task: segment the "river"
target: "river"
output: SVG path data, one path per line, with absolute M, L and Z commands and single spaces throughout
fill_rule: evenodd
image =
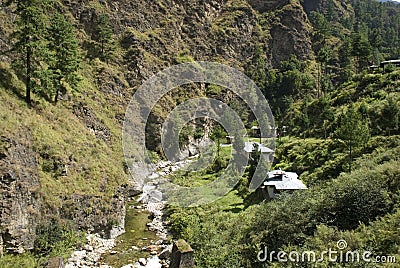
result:
M 110 268 L 160 268 L 169 267 L 169 254 L 172 249 L 171 238 L 168 234 L 166 227 L 163 221 L 163 211 L 165 204 L 161 199 L 161 193 L 157 191 L 157 185 L 167 180 L 166 176 L 188 164 L 191 160 L 187 160 L 173 164 L 169 162 L 160 162 L 157 166 L 157 171 L 151 175 L 142 188 L 142 193 L 140 197 L 127 203 L 126 207 L 125 226 L 125 232 L 115 239 L 102 239 L 98 234 L 91 234 L 87 236 L 88 242 L 81 250 L 75 251 L 67 261 L 65 268 L 87 268 L 91 267 Z

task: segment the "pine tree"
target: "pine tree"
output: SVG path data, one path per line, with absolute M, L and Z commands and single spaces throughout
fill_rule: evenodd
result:
M 226 137 L 227 134 L 226 133 L 224 129 L 221 125 L 217 125 L 213 130 L 211 134 L 211 138 L 216 140 L 217 144 L 217 157 L 219 160 L 220 156 L 220 148 L 221 140 Z
M 361 114 L 356 110 L 354 106 L 351 106 L 346 113 L 343 113 L 339 118 L 339 124 L 338 128 L 335 132 L 335 136 L 345 144 L 349 151 L 349 156 L 350 160 L 349 165 L 349 169 L 351 172 L 352 156 L 353 149 L 364 144 L 368 141 L 369 137 L 369 129 L 367 121 L 363 119 Z
M 112 39 L 113 33 L 113 32 L 109 19 L 106 14 L 101 14 L 97 20 L 96 39 L 100 46 L 100 53 L 102 60 L 107 60 L 111 58 L 112 57 L 112 53 L 114 49 L 114 43 Z
M 51 52 L 51 58 L 49 63 L 49 67 L 54 87 L 53 89 L 55 92 L 54 102 L 57 103 L 60 93 L 66 94 L 66 87 L 62 83 L 67 83 L 72 89 L 76 89 L 78 80 L 76 72 L 78 70 L 80 61 L 78 49 L 78 41 L 74 34 L 73 27 L 62 14 L 56 13 L 52 18 L 48 33 L 49 44 L 48 46 Z
M 391 134 L 391 130 L 397 131 L 399 127 L 400 108 L 398 103 L 394 97 L 391 95 L 387 96 L 387 97 L 381 112 L 382 114 L 382 123 L 386 129 L 387 132 L 390 137 Z
M 364 36 L 362 34 L 356 33 L 352 35 L 352 55 L 356 57 L 356 59 L 358 66 L 358 70 L 361 71 L 363 67 L 367 64 L 370 57 L 372 53 L 372 49 L 368 39 Z
M 16 23 L 17 27 L 13 35 L 16 40 L 14 46 L 14 50 L 20 55 L 18 63 L 22 63 L 23 67 L 18 66 L 25 72 L 20 76 L 24 77 L 26 88 L 26 93 L 25 98 L 28 105 L 31 105 L 31 91 L 34 86 L 33 82 L 35 78 L 39 78 L 41 55 L 43 55 L 43 50 L 45 50 L 44 38 L 45 30 L 45 15 L 44 8 L 48 2 L 47 0 L 22 0 L 20 1 L 16 1 L 16 8 L 14 12 L 18 17 Z

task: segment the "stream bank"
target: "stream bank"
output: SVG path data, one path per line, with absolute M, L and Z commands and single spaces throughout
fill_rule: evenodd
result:
M 157 164 L 157 171 L 148 177 L 146 184 L 142 188 L 142 192 L 139 198 L 134 199 L 127 203 L 126 208 L 125 225 L 125 232 L 121 235 L 114 239 L 103 239 L 97 234 L 91 234 L 87 236 L 87 244 L 80 250 L 75 251 L 67 261 L 65 268 L 88 268 L 93 267 L 108 268 L 112 267 L 117 268 L 121 267 L 126 268 L 164 268 L 169 267 L 169 260 L 172 249 L 171 239 L 163 221 L 163 210 L 166 202 L 162 200 L 162 194 L 157 189 L 157 187 L 168 180 L 167 176 L 191 162 L 190 159 L 172 164 L 170 161 L 164 161 Z

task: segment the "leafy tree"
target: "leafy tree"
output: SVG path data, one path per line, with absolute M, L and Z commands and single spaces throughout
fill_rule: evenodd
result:
M 318 71 L 318 97 L 320 96 L 320 92 L 321 90 L 321 94 L 325 89 L 325 86 L 323 85 L 323 81 L 325 81 L 327 77 L 327 65 L 332 56 L 332 49 L 326 45 L 325 45 L 318 51 L 317 56 L 317 60 L 319 64 Z
M 253 62 L 249 69 L 248 74 L 256 83 L 260 88 L 264 89 L 266 86 L 267 76 L 266 69 L 265 54 L 261 46 L 257 46 L 255 53 L 252 60 Z
M 316 29 L 317 33 L 320 37 L 324 38 L 331 34 L 331 25 L 324 15 L 320 13 L 315 11 L 311 11 L 310 16 L 311 14 L 311 20 L 315 29 Z
M 216 140 L 217 144 L 217 157 L 219 160 L 220 154 L 220 148 L 221 140 L 226 137 L 226 133 L 224 129 L 221 125 L 217 125 L 213 130 L 211 134 L 211 138 Z
M 54 102 L 57 103 L 60 92 L 65 94 L 66 88 L 62 83 L 68 83 L 74 90 L 77 86 L 78 78 L 76 72 L 78 70 L 80 62 L 78 48 L 78 41 L 74 34 L 72 25 L 68 22 L 62 14 L 57 13 L 52 18 L 48 33 L 49 37 L 49 48 L 51 52 L 50 68 L 55 90 Z
M 349 163 L 349 169 L 351 172 L 352 154 L 353 149 L 359 146 L 364 144 L 368 141 L 369 137 L 369 129 L 367 121 L 363 119 L 361 114 L 356 110 L 354 106 L 351 106 L 346 113 L 343 113 L 339 118 L 339 124 L 337 129 L 335 132 L 335 136 L 345 144 L 349 151 L 350 162 Z
M 364 36 L 362 34 L 356 33 L 352 35 L 352 55 L 356 58 L 358 70 L 361 71 L 363 67 L 367 64 L 370 57 L 372 53 L 372 49 L 368 39 Z
M 340 80 L 343 81 L 347 81 L 350 79 L 352 72 L 352 59 L 351 61 L 352 55 L 352 43 L 350 38 L 345 38 L 339 48 L 338 58 L 341 69 L 340 72 Z
M 385 125 L 389 135 L 390 135 L 392 129 L 393 130 L 398 131 L 399 122 L 400 108 L 393 96 L 388 96 L 383 108 L 382 109 L 382 116 L 383 122 Z
M 97 22 L 96 35 L 96 40 L 99 42 L 100 46 L 100 51 L 101 57 L 103 60 L 107 60 L 111 58 L 113 50 L 114 50 L 114 45 L 112 37 L 113 36 L 113 32 L 109 19 L 106 14 L 101 14 L 98 18 Z
M 382 36 L 382 30 L 380 29 L 376 29 L 372 30 L 372 31 L 370 40 L 372 47 L 379 49 L 381 48 L 384 42 Z
M 16 2 L 16 8 L 14 12 L 17 16 L 16 26 L 17 26 L 13 36 L 16 40 L 14 46 L 14 50 L 20 55 L 18 63 L 22 63 L 21 69 L 26 72 L 20 75 L 25 78 L 26 90 L 25 98 L 28 105 L 31 105 L 31 92 L 34 85 L 33 80 L 39 77 L 41 56 L 45 48 L 44 42 L 45 24 L 44 7 L 48 4 L 48 0 L 21 0 Z M 6 4 L 11 4 L 11 0 Z

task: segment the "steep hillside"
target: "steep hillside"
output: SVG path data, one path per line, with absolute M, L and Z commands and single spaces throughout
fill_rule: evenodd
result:
M 400 7 L 392 3 L 379 3 L 375 1 L 298 0 L 158 0 L 154 1 L 65 0 L 2 1 L 0 13 L 0 190 L 0 252 L 17 253 L 29 252 L 20 258 L 41 265 L 41 258 L 65 254 L 80 242 L 78 232 L 97 232 L 106 237 L 113 237 L 122 231 L 126 201 L 140 191 L 132 182 L 123 154 L 121 131 L 127 106 L 133 94 L 143 82 L 162 69 L 179 63 L 197 61 L 214 61 L 234 67 L 248 74 L 259 86 L 271 105 L 281 133 L 291 135 L 280 140 L 275 167 L 289 168 L 299 173 L 312 189 L 305 193 L 280 197 L 282 202 L 260 203 L 247 193 L 247 177 L 221 202 L 196 210 L 170 209 L 171 228 L 175 236 L 187 239 L 195 249 L 199 267 L 219 267 L 227 262 L 233 267 L 254 267 L 256 243 L 268 242 L 278 247 L 314 245 L 327 232 L 332 238 L 344 231 L 366 249 L 372 243 L 363 241 L 363 235 L 374 227 L 396 228 L 385 222 L 398 219 L 398 178 L 396 174 L 398 122 L 399 116 L 399 72 L 391 64 L 385 69 L 367 69 L 371 65 L 399 57 Z M 210 96 L 223 101 L 236 109 L 247 127 L 254 125 L 254 118 L 233 93 L 223 88 L 201 84 L 178 88 L 162 98 L 150 115 L 146 142 L 155 159 L 162 158 L 159 129 L 166 116 L 176 105 L 196 96 Z M 368 128 L 369 142 L 360 143 L 348 154 L 346 146 L 339 145 L 337 130 L 348 110 L 357 114 L 355 118 Z M 51 44 L 58 36 L 52 31 L 58 24 L 70 26 L 71 45 Z M 372 197 L 367 208 L 374 212 L 367 216 L 354 199 L 357 185 L 361 185 L 360 196 Z M 385 167 L 390 171 L 381 181 L 388 187 L 369 193 L 372 183 L 380 183 L 371 174 L 385 175 Z M 352 219 L 349 213 L 339 214 L 340 209 L 359 212 L 359 216 Z M 368 171 L 371 166 L 370 181 L 360 181 L 360 175 Z M 26 96 L 27 85 L 32 86 L 31 104 Z M 218 173 L 213 168 L 204 177 L 208 180 Z M 355 173 L 339 175 L 351 169 L 353 157 Z M 209 131 L 213 131 L 210 122 L 200 121 Z M 77 58 L 56 62 L 67 54 Z M 186 138 L 194 139 L 200 133 L 189 133 Z M 76 40 L 76 51 L 69 50 Z M 379 245 L 384 244 L 384 237 L 379 237 Z M 56 47 L 63 48 L 57 57 Z M 269 220 L 264 223 L 256 215 Z M 229 249 L 233 242 L 234 255 Z M 205 246 L 202 241 L 213 241 Z M 347 190 L 347 180 L 352 186 Z M 32 8 L 24 11 L 24 5 Z M 35 266 L 30 263 L 19 266 Z
M 1 181 L 1 244 L 8 251 L 22 252 L 34 248 L 35 234 L 38 226 L 54 224 L 77 226 L 80 230 L 104 231 L 106 235 L 110 235 L 111 227 L 119 225 L 122 221 L 129 176 L 124 168 L 121 144 L 121 130 L 125 109 L 131 95 L 141 83 L 159 70 L 177 63 L 195 60 L 219 61 L 244 70 L 253 63 L 255 51 L 261 48 L 264 52 L 268 65 L 275 66 L 295 53 L 301 59 L 313 59 L 310 37 L 311 29 L 305 12 L 297 1 L 271 1 L 266 5 L 259 6 L 257 1 L 227 1 L 64 1 L 55 3 L 48 16 L 57 10 L 62 12 L 73 26 L 80 45 L 79 51 L 82 59 L 78 73 L 80 81 L 76 90 L 62 94 L 57 105 L 47 100 L 43 81 L 32 97 L 32 108 L 24 103 L 25 92 L 24 77 L 16 65 L 19 55 L 13 50 L 16 40 L 12 34 L 17 28 L 16 4 L 12 3 L 3 7 L 0 14 L 2 19 L 0 36 L 1 58 Z M 105 15 L 108 19 L 112 32 L 113 46 L 111 58 L 103 60 L 97 48 L 99 18 Z

